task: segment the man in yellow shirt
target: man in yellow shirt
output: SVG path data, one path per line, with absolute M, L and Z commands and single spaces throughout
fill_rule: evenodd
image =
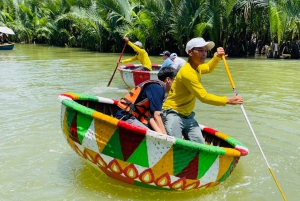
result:
M 132 61 L 139 60 L 141 62 L 142 66 L 141 68 L 134 70 L 146 70 L 151 71 L 152 69 L 152 65 L 149 57 L 147 52 L 143 49 L 142 48 L 142 43 L 140 41 L 136 41 L 135 43 L 130 42 L 128 38 L 126 37 L 124 37 L 125 43 L 126 41 L 128 45 L 133 48 L 133 50 L 137 53 L 134 57 L 124 60 L 123 60 L 120 62 L 124 64 Z
M 240 96 L 235 96 L 228 98 L 224 96 L 217 96 L 207 92 L 200 82 L 202 74 L 211 73 L 217 66 L 221 58 L 225 53 L 222 47 L 217 48 L 217 51 L 212 59 L 208 63 L 204 63 L 207 56 L 207 51 L 214 47 L 214 42 L 207 42 L 202 38 L 193 38 L 186 44 L 186 51 L 188 55 L 188 62 L 179 70 L 170 90 L 167 98 L 163 105 L 162 117 L 168 135 L 169 135 L 181 138 L 183 133 L 185 139 L 201 143 L 204 143 L 204 141 L 201 130 L 196 120 L 194 119 L 195 113 L 193 112 L 195 105 L 197 99 L 204 103 L 219 106 L 224 106 L 227 104 L 242 104 L 244 99 Z

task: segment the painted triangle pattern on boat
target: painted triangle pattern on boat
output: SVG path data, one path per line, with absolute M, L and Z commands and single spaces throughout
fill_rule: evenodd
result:
M 124 159 L 121 146 L 120 144 L 119 135 L 119 130 L 118 128 L 107 143 L 102 152 L 104 154 L 113 158 L 120 159 L 120 160 L 124 160 Z
M 197 179 L 198 173 L 198 169 L 199 157 L 197 153 L 192 160 L 190 162 L 180 173 L 175 176 L 177 176 L 181 178 L 192 179 Z
M 143 167 L 147 167 L 148 169 L 149 165 L 148 158 L 148 153 L 147 155 L 148 150 L 146 142 L 146 138 L 143 138 L 143 140 L 135 150 L 130 156 L 127 160 L 126 162 L 128 162 L 139 165 Z
M 120 127 L 119 130 L 119 138 L 122 151 L 123 155 L 125 161 L 129 158 L 141 143 L 144 140 L 145 136 L 137 133 L 133 133 L 132 131 L 127 129 L 123 127 Z
M 81 145 L 83 140 L 83 139 L 89 128 L 93 119 L 91 116 L 85 115 L 81 113 L 77 113 L 77 122 L 80 122 L 80 125 L 77 125 L 77 130 L 78 138 L 80 142 Z
M 89 128 L 86 133 L 82 142 L 82 146 L 86 147 L 98 153 L 99 151 L 95 135 L 94 126 L 94 121 L 91 122 L 93 123 L 91 123 Z
M 74 141 L 80 144 L 80 142 L 78 138 L 77 127 L 77 112 L 73 111 L 75 110 L 68 109 L 68 114 L 67 112 L 68 117 L 67 118 L 67 122 L 69 127 L 70 133 L 70 138 Z
M 218 157 L 218 156 L 216 153 L 215 155 L 211 153 L 203 151 L 200 151 L 199 156 L 199 165 L 198 163 L 199 168 L 198 173 L 198 177 L 196 178 L 202 178 L 206 173 L 209 169 L 215 162 Z
M 205 165 L 200 165 L 202 162 L 200 156 L 199 165 L 199 172 L 201 172 L 202 173 L 198 175 L 202 175 L 200 179 L 200 182 L 201 186 L 202 186 L 211 182 L 213 182 L 217 180 L 220 163 L 219 165 L 219 157 L 217 156 L 209 168 L 205 172 L 205 169 L 201 169 L 202 166 L 204 166 Z
M 199 151 L 196 149 L 186 149 L 183 147 L 175 144 L 173 145 L 174 157 L 174 174 L 176 175 L 182 172 L 190 163 L 194 158 L 195 160 L 195 156 L 198 156 Z M 196 166 L 190 168 L 194 169 L 194 171 L 198 172 L 198 167 Z
M 149 166 L 150 168 L 154 166 L 157 162 L 163 158 L 163 157 L 169 150 L 172 147 L 173 143 L 171 142 L 165 142 L 167 141 L 162 142 L 162 140 L 157 138 L 153 138 L 152 136 L 146 136 L 147 141 L 148 157 L 146 158 L 149 158 Z

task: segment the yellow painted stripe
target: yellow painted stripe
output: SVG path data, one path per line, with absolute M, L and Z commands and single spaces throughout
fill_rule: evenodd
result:
M 71 92 L 65 92 L 67 93 L 63 93 L 71 96 L 72 96 L 73 101 L 74 100 L 78 100 L 79 98 L 80 97 L 76 94 Z
M 234 159 L 234 157 L 232 156 L 226 156 L 220 155 L 219 158 L 219 173 L 217 178 L 216 181 L 218 181 L 227 171 Z
M 226 150 L 226 155 L 234 156 L 237 157 L 241 156 L 241 153 L 239 151 L 232 148 L 227 148 L 221 147 Z
M 167 153 L 163 156 L 161 160 L 160 160 L 151 168 L 155 177 L 156 178 L 157 178 L 166 173 L 168 173 L 170 175 L 174 175 L 173 162 L 173 147 L 171 147 Z
M 95 112 L 91 115 L 94 119 L 94 127 L 95 135 L 98 146 L 100 152 L 102 152 L 104 148 L 110 139 L 112 135 L 116 132 L 117 128 L 117 124 L 119 120 L 115 118 L 103 114 L 99 112 Z
M 220 138 L 224 140 L 226 140 L 229 136 L 221 132 L 216 132 L 215 135 Z

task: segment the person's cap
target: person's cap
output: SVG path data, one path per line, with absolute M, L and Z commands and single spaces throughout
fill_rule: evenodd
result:
M 176 53 L 172 53 L 169 57 L 171 59 L 178 57 L 177 56 L 177 54 Z
M 186 52 L 188 55 L 188 51 L 196 47 L 202 47 L 207 46 L 207 49 L 210 50 L 215 46 L 215 43 L 211 41 L 206 42 L 203 38 L 194 38 L 190 40 L 186 45 Z
M 134 41 L 134 44 L 140 47 L 142 47 L 142 43 L 140 41 L 136 41 L 135 43 Z
M 159 55 L 164 56 L 168 56 L 169 57 L 171 53 L 169 51 L 165 51 Z

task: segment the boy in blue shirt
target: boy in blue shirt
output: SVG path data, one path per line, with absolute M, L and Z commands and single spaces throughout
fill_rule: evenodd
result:
M 165 67 L 159 71 L 158 76 L 160 81 L 154 80 L 147 81 L 142 83 L 136 87 L 131 90 L 125 97 L 120 100 L 118 105 L 121 109 L 116 112 L 116 118 L 121 119 L 129 123 L 137 125 L 146 128 L 150 128 L 155 131 L 161 133 L 166 134 L 166 131 L 160 115 L 162 109 L 162 105 L 165 98 L 165 93 L 169 91 L 177 73 L 177 70 L 172 67 Z M 137 94 L 137 99 L 131 99 L 131 97 L 135 97 Z M 141 91 L 138 90 L 141 89 Z

